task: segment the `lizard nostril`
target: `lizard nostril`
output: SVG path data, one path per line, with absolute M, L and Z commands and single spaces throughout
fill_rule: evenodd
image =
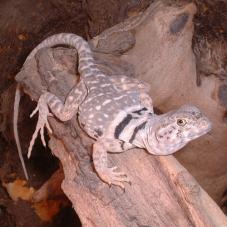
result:
M 200 123 L 200 127 L 205 128 L 211 128 L 211 123 L 207 120 L 202 120 Z

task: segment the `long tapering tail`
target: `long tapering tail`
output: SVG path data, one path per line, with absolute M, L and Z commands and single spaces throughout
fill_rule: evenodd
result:
M 16 90 L 14 104 L 14 112 L 13 123 L 13 127 L 14 135 L 18 152 L 19 157 L 21 162 L 24 174 L 27 180 L 29 179 L 28 174 L 23 157 L 18 133 L 18 116 L 19 110 L 20 96 L 20 86 L 18 83 Z

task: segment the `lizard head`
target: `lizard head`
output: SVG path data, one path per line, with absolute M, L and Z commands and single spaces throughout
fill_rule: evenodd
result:
M 185 146 L 188 142 L 201 136 L 205 134 L 211 130 L 211 123 L 209 119 L 201 113 L 201 112 L 197 107 L 193 106 L 185 105 L 176 110 L 165 113 L 167 114 L 158 115 L 156 120 L 152 123 L 148 129 L 149 131 L 146 142 L 147 144 L 147 148 L 150 153 L 161 155 L 166 155 L 171 154 L 175 152 Z

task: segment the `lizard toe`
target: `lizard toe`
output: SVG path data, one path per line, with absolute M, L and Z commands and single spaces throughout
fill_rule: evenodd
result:
M 131 182 L 127 176 L 124 172 L 115 172 L 113 171 L 117 169 L 117 167 L 114 167 L 110 168 L 104 169 L 106 170 L 101 173 L 99 171 L 99 175 L 102 180 L 109 185 L 109 186 L 114 185 L 121 187 L 123 190 L 124 188 L 124 182 L 130 183 Z

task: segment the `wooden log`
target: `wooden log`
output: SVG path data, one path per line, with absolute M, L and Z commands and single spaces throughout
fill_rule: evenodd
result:
M 100 180 L 94 170 L 91 157 L 93 141 L 81 130 L 75 116 L 71 121 L 64 123 L 52 117 L 48 117 L 53 131 L 50 137 L 49 146 L 54 154 L 58 157 L 62 164 L 65 176 L 62 185 L 63 191 L 71 201 L 75 210 L 79 216 L 83 226 L 112 226 L 217 226 L 227 226 L 227 221 L 224 215 L 214 202 L 187 171 L 173 156 L 163 157 L 154 156 L 141 149 L 135 149 L 119 154 L 112 154 L 108 156 L 110 165 L 116 165 L 129 175 L 133 185 L 126 185 L 126 191 L 114 186 L 110 188 Z M 181 94 L 165 86 L 173 81 L 183 92 L 185 84 L 189 84 L 189 77 L 193 75 L 195 70 L 191 48 L 191 40 L 193 28 L 192 20 L 196 7 L 192 4 L 181 7 L 170 7 L 160 3 L 155 3 L 149 10 L 146 19 L 141 21 L 139 27 L 133 27 L 136 31 L 135 35 L 136 41 L 132 49 L 120 57 L 107 55 L 112 59 L 111 64 L 115 62 L 119 70 L 123 69 L 120 62 L 124 60 L 130 62 L 134 67 L 136 76 L 152 82 L 152 93 L 158 106 L 164 109 L 166 103 L 173 98 L 177 99 Z M 71 88 L 77 83 L 76 72 L 76 51 L 71 49 L 60 48 L 43 50 L 38 53 L 36 58 L 27 63 L 15 79 L 22 84 L 25 91 L 33 99 L 37 100 L 44 88 L 49 90 L 63 100 Z M 54 70 L 53 62 L 50 62 L 50 54 L 62 66 L 61 70 Z M 119 27 L 115 27 L 115 31 L 106 34 L 106 40 L 111 39 L 112 34 L 116 35 L 116 31 Z M 115 67 L 110 67 L 110 72 L 114 73 Z M 100 67 L 106 70 L 100 61 Z M 179 50 L 184 49 L 184 54 Z M 53 80 L 49 80 L 50 75 Z M 188 89 L 194 87 L 190 85 Z M 133 67 L 129 65 L 130 70 Z
M 221 197 L 227 186 L 227 154 L 225 151 L 227 148 L 227 139 L 226 141 L 227 127 L 223 120 L 226 115 L 226 110 L 224 105 L 225 93 L 222 88 L 225 86 L 225 82 L 214 76 L 202 77 L 201 87 L 196 85 L 196 63 L 192 48 L 193 24 L 193 17 L 196 12 L 195 4 L 189 4 L 181 7 L 175 7 L 171 6 L 167 7 L 157 7 L 154 13 L 147 18 L 142 24 L 135 29 L 136 42 L 133 48 L 120 58 L 132 64 L 134 68 L 136 76 L 149 83 L 151 87 L 150 93 L 155 105 L 164 113 L 185 104 L 192 104 L 198 106 L 209 118 L 213 124 L 213 129 L 209 134 L 191 143 L 181 151 L 174 154 L 178 159 L 192 174 L 215 201 L 220 203 Z M 207 67 L 214 68 L 216 61 L 211 54 L 211 59 L 207 63 Z M 222 57 L 219 46 L 214 45 L 212 50 L 213 54 L 217 51 L 217 56 Z M 176 32 L 172 32 L 174 26 Z M 209 51 L 206 48 L 201 51 Z M 222 49 L 226 49 L 223 44 Z

